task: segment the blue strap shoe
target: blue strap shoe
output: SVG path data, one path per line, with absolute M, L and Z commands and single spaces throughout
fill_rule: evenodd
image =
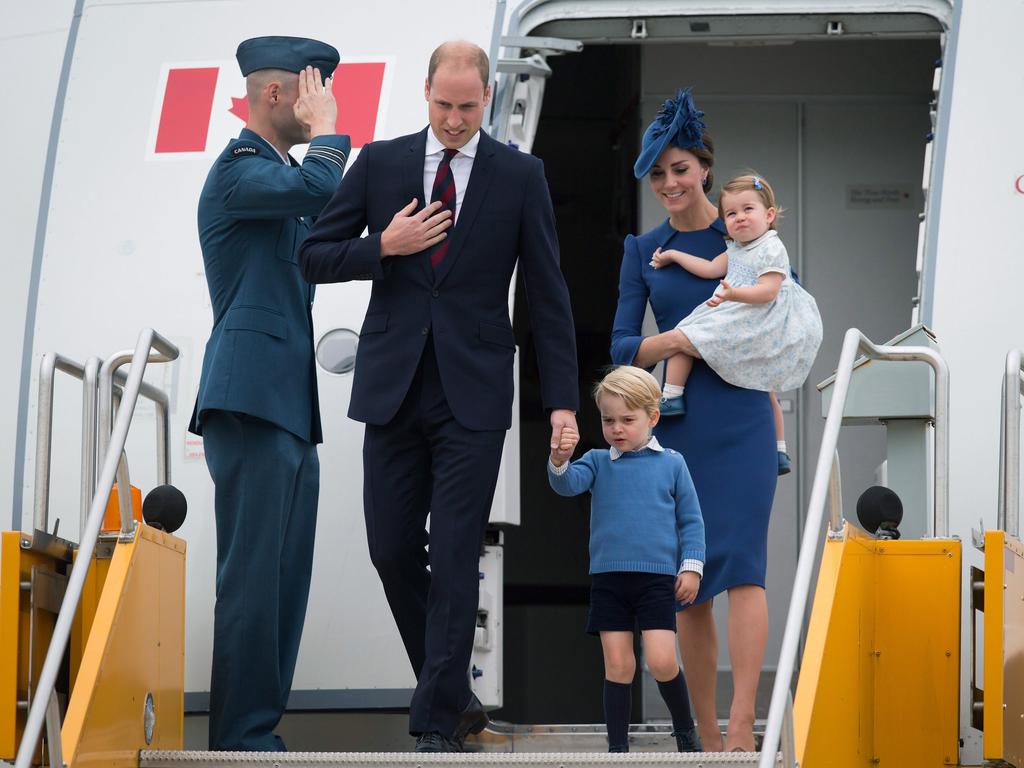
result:
M 686 410 L 684 395 L 668 398 L 662 397 L 660 403 L 660 412 L 662 417 L 676 417 L 685 416 Z
M 780 451 L 778 453 L 778 475 L 780 476 L 788 474 L 791 472 L 791 460 L 787 453 Z

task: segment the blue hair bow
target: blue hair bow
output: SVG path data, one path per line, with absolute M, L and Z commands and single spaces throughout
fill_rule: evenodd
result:
M 705 113 L 696 108 L 689 88 L 678 90 L 675 98 L 666 100 L 654 121 L 649 125 L 644 134 L 641 151 L 634 166 L 635 177 L 639 179 L 645 176 L 668 144 L 684 149 L 704 146 L 702 139 L 705 129 L 705 124 L 701 119 Z
M 752 180 L 753 186 L 755 190 L 762 190 L 763 186 L 759 177 L 757 176 L 752 176 Z

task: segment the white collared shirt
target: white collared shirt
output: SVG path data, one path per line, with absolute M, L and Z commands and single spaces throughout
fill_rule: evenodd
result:
M 287 155 L 281 153 L 275 145 L 272 144 L 270 145 L 285 165 L 291 166 L 291 163 Z
M 637 451 L 647 449 L 658 452 L 663 452 L 664 448 L 661 446 L 656 437 L 652 436 L 649 441 L 649 442 L 637 449 Z M 622 456 L 623 452 L 614 446 L 610 446 L 609 451 L 611 461 L 615 461 Z
M 457 221 L 465 195 L 465 191 L 468 184 L 480 138 L 479 129 L 473 136 L 458 152 L 451 160 L 450 165 L 454 178 L 456 193 L 456 201 L 455 220 Z M 435 177 L 442 158 L 445 147 L 435 135 L 432 129 L 428 127 L 426 141 L 424 171 L 424 205 L 429 204 L 431 199 Z

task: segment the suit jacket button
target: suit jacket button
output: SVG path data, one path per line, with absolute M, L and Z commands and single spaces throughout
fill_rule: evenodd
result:
M 422 331 L 422 335 L 427 335 L 429 332 L 429 328 L 427 327 L 423 327 L 421 333 Z
M 432 291 L 432 295 L 435 299 L 436 298 L 439 296 L 439 291 L 435 289 Z

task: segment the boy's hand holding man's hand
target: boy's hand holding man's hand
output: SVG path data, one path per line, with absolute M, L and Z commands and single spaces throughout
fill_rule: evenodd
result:
M 563 426 L 558 437 L 557 443 L 553 442 L 551 447 L 550 460 L 553 466 L 557 467 L 561 466 L 570 459 L 579 440 L 579 435 L 576 429 L 571 426 Z
M 698 594 L 700 583 L 700 577 L 695 571 L 683 571 L 677 575 L 675 593 L 676 598 L 680 603 L 689 604 L 693 602 Z

